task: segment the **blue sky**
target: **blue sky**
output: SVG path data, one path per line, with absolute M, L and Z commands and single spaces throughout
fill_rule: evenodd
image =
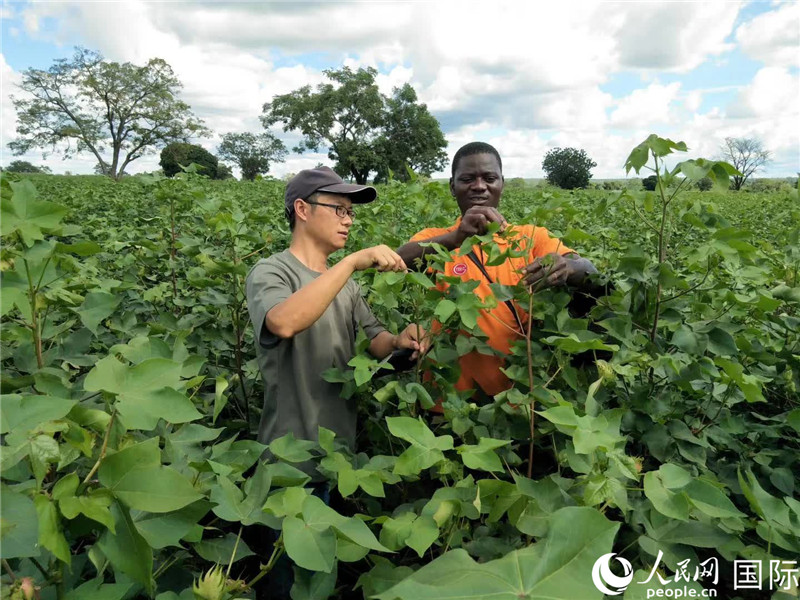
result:
M 790 176 L 800 170 L 800 75 L 800 5 L 796 2 L 719 2 L 499 3 L 489 8 L 481 3 L 327 3 L 309 4 L 233 2 L 206 3 L 196 2 L 45 3 L 5 2 L 2 11 L 2 165 L 13 159 L 5 145 L 15 137 L 15 114 L 9 98 L 26 67 L 47 68 L 54 59 L 68 57 L 78 44 L 99 51 L 110 60 L 141 63 L 156 55 L 168 61 L 184 85 L 184 98 L 215 133 L 214 137 L 197 141 L 214 152 L 222 133 L 229 131 L 260 131 L 260 106 L 276 94 L 324 81 L 323 68 L 375 66 L 384 92 L 409 81 L 443 127 L 450 157 L 461 144 L 478 139 L 494 144 L 503 154 L 506 176 L 541 177 L 541 157 L 553 146 L 583 147 L 597 163 L 595 178 L 625 177 L 621 165 L 630 149 L 650 133 L 687 141 L 693 156 L 713 157 L 725 136 L 759 137 L 775 158 L 762 176 Z M 43 160 L 40 152 L 21 157 L 50 167 L 56 172 L 92 172 L 95 160 L 85 155 L 62 161 L 57 153 Z M 322 148 L 319 154 L 292 155 L 272 169 L 277 177 L 328 160 Z M 131 165 L 134 172 L 157 169 L 157 156 L 148 156 Z M 278 128 L 274 131 L 291 147 L 299 138 Z

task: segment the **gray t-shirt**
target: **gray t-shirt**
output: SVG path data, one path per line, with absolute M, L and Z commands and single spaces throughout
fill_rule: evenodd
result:
M 270 332 L 265 323 L 266 313 L 289 296 L 322 274 L 307 267 L 287 249 L 257 262 L 246 278 L 246 291 L 248 310 L 255 332 L 257 357 L 264 384 L 264 402 L 257 440 L 267 444 L 291 431 L 297 439 L 318 440 L 318 426 L 330 429 L 353 446 L 356 435 L 356 398 L 344 399 L 340 397 L 342 384 L 325 382 L 321 374 L 330 367 L 345 369 L 355 353 L 355 341 L 358 326 L 362 327 L 370 340 L 384 330 L 365 302 L 359 285 L 350 278 L 315 324 L 289 339 L 279 338 Z

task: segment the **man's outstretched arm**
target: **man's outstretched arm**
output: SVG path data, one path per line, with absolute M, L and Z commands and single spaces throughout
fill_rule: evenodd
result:
M 280 338 L 289 338 L 306 329 L 317 321 L 343 287 L 354 271 L 363 270 L 374 266 L 382 271 L 401 271 L 406 269 L 406 265 L 395 252 L 386 246 L 378 246 L 362 250 L 347 256 L 313 281 L 300 289 L 268 311 L 265 318 L 265 324 L 271 333 Z

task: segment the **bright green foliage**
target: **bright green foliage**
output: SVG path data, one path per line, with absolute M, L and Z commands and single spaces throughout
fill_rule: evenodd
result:
M 182 172 L 182 167 L 187 167 L 193 163 L 197 164 L 199 173 L 213 179 L 218 178 L 218 159 L 201 146 L 182 142 L 173 142 L 164 147 L 160 154 L 160 164 L 165 176 L 170 177 Z
M 655 191 L 658 181 L 658 177 L 655 175 L 651 175 L 642 179 L 642 186 L 644 190 L 649 191 Z
M 284 554 L 301 567 L 292 593 L 295 598 L 364 597 L 397 598 L 498 597 L 601 598 L 590 580 L 593 562 L 613 551 L 631 562 L 635 578 L 624 598 L 641 598 L 658 584 L 643 584 L 661 551 L 660 573 L 672 574 L 682 560 L 720 559 L 719 597 L 733 598 L 733 560 L 795 560 L 800 552 L 797 456 L 800 451 L 800 235 L 796 189 L 744 195 L 727 193 L 730 165 L 701 159 L 679 161 L 667 171 L 662 159 L 686 149 L 684 144 L 652 136 L 633 150 L 625 168 L 655 173 L 655 190 L 574 191 L 526 187 L 506 191 L 501 209 L 510 222 L 543 224 L 599 267 L 601 299 L 586 307 L 563 290 L 536 291 L 496 285 L 487 306 L 512 298 L 531 313 L 531 337 L 513 343 L 505 368 L 514 388 L 481 402 L 455 390 L 460 354 L 492 351 L 475 327 L 481 303 L 472 283 L 424 273 L 363 273 L 358 276 L 378 317 L 394 332 L 413 320 L 435 332 L 430 353 L 402 374 L 367 355 L 364 335 L 348 368 L 325 373 L 361 406 L 356 452 L 324 429 L 316 443 L 286 436 L 265 446 L 254 440 L 263 396 L 242 289 L 244 276 L 256 259 L 284 248 L 289 238 L 279 182 L 211 181 L 189 172 L 173 179 L 32 176 L 30 180 L 2 178 L 2 353 L 0 553 L 19 577 L 32 577 L 45 597 L 84 598 L 253 598 L 248 583 L 270 585 L 276 558 Z M 397 247 L 422 227 L 450 225 L 458 211 L 444 184 L 414 179 L 380 186 L 380 201 L 358 208 L 347 251 L 382 242 Z M 485 235 L 465 242 L 482 244 L 489 262 L 503 261 L 504 253 Z M 311 474 L 331 487 L 334 500 L 328 507 L 310 489 Z M 267 526 L 282 534 L 275 550 L 263 542 Z M 440 268 L 449 255 L 434 247 L 431 266 Z M 701 194 L 694 184 L 708 176 L 716 187 Z M 427 412 L 439 400 L 443 413 Z
M 546 153 L 542 163 L 542 168 L 549 183 L 564 189 L 587 188 L 591 176 L 591 169 L 597 165 L 591 160 L 583 149 L 567 148 L 553 148 Z
M 258 135 L 247 132 L 243 133 L 227 133 L 223 135 L 219 150 L 220 158 L 234 163 L 240 168 L 243 179 L 253 181 L 258 174 L 266 174 L 269 170 L 270 164 L 283 161 L 287 151 L 283 143 L 267 131 Z
M 20 160 L 15 160 L 10 162 L 8 166 L 4 170 L 9 173 L 50 173 L 51 171 L 47 166 L 41 166 L 41 167 L 34 165 L 28 161 Z
M 336 162 L 334 170 L 343 177 L 351 177 L 359 184 L 365 183 L 372 172 L 379 180 L 386 181 L 391 170 L 401 180 L 409 180 L 408 168 L 426 175 L 443 168 L 447 157 L 445 152 L 446 142 L 437 121 L 428 111 L 424 104 L 418 104 L 416 93 L 409 84 L 394 89 L 392 97 L 383 96 L 375 81 L 378 72 L 372 68 L 360 68 L 354 73 L 348 66 L 338 70 L 327 70 L 323 72 L 332 83 L 319 84 L 314 92 L 308 84 L 287 94 L 275 96 L 271 102 L 264 104 L 261 119 L 266 128 L 281 122 L 285 131 L 298 130 L 304 137 L 294 151 L 316 150 L 323 144 L 328 145 L 328 157 Z
M 57 59 L 48 70 L 30 68 L 24 71 L 19 86 L 26 94 L 13 99 L 17 115 L 17 137 L 8 145 L 16 155 L 35 148 L 63 150 L 65 158 L 75 153 L 91 152 L 97 160 L 100 172 L 118 180 L 129 164 L 161 145 L 208 133 L 203 124 L 192 115 L 189 106 L 177 98 L 181 85 L 168 64 L 161 58 L 152 58 L 143 66 L 107 61 L 96 52 L 78 47 L 72 59 Z M 103 156 L 106 148 L 111 148 L 111 156 Z

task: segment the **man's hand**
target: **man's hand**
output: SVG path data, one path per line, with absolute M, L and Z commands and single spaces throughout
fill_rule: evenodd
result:
M 460 238 L 463 240 L 473 235 L 481 235 L 486 233 L 489 223 L 495 222 L 500 225 L 500 231 L 504 231 L 507 225 L 507 221 L 505 219 L 496 208 L 483 206 L 473 206 L 467 210 L 464 214 L 457 230 Z
M 374 267 L 379 271 L 403 271 L 407 270 L 407 266 L 401 257 L 394 251 L 386 245 L 380 245 L 361 250 L 350 255 L 345 259 L 350 261 L 354 271 L 359 271 Z
M 523 283 L 529 287 L 533 286 L 535 291 L 547 287 L 553 287 L 566 285 L 568 279 L 572 273 L 572 261 L 557 253 L 553 252 L 543 257 L 538 258 L 523 269 Z
M 411 359 L 414 360 L 419 356 L 425 354 L 429 347 L 429 343 L 425 329 L 416 324 L 410 324 L 399 334 L 393 338 L 393 344 L 396 350 L 405 348 L 414 350 Z

